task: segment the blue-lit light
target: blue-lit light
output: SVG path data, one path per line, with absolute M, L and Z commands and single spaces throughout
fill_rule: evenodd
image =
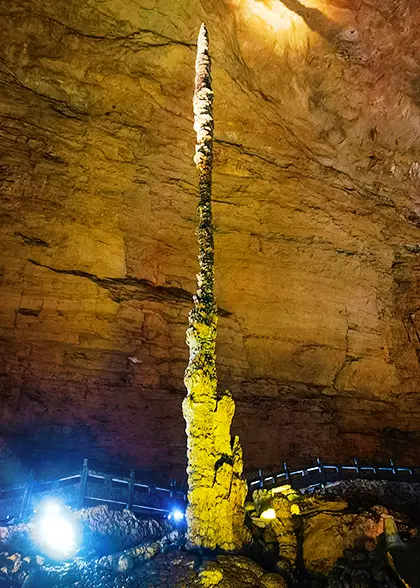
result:
M 49 500 L 39 504 L 37 510 L 38 514 L 35 520 L 34 535 L 33 539 L 47 556 L 57 560 L 67 558 L 75 555 L 79 548 L 80 535 L 77 523 L 67 514 L 64 508 L 59 502 L 53 500 Z
M 185 515 L 181 510 L 177 509 L 173 509 L 168 516 L 169 520 L 171 520 L 176 523 L 179 523 L 184 520 L 185 516 Z

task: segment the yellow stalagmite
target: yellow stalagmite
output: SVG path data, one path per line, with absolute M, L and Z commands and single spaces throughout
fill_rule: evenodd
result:
M 217 384 L 215 345 L 216 341 L 217 309 L 214 297 L 214 247 L 211 202 L 212 176 L 213 119 L 212 106 L 213 101 L 207 31 L 204 24 L 200 28 L 198 39 L 194 101 L 195 129 L 197 136 L 196 154 L 194 159 L 199 175 L 199 196 L 198 209 L 199 223 L 197 231 L 200 269 L 197 279 L 198 286 L 193 307 L 189 315 L 189 326 L 186 337 L 190 352 L 189 362 L 185 375 L 187 395 L 183 402 L 183 414 L 185 419 L 188 444 L 188 483 L 189 487 L 187 515 L 188 532 L 188 547 L 193 548 L 220 549 L 226 551 L 238 551 L 247 541 L 248 533 L 244 525 L 244 504 L 247 491 L 246 483 L 242 475 L 243 466 L 241 446 L 237 437 L 232 440 L 230 430 L 235 407 L 230 392 L 217 393 Z

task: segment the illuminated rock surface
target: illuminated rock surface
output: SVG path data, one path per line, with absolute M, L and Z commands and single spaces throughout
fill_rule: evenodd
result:
M 189 314 L 186 339 L 189 349 L 189 360 L 184 379 L 187 394 L 181 407 L 186 424 L 187 445 L 188 503 L 186 513 L 188 547 L 198 549 L 221 549 L 228 552 L 239 552 L 249 538 L 244 525 L 245 519 L 244 505 L 247 492 L 247 484 L 243 474 L 242 450 L 238 437 L 231 438 L 231 426 L 235 408 L 234 400 L 228 391 L 218 390 L 216 363 L 217 306 L 214 295 L 214 231 L 211 201 L 214 123 L 213 118 L 213 97 L 208 32 L 203 23 L 198 34 L 194 99 L 194 127 L 197 137 L 196 151 L 194 159 L 199 178 L 197 213 L 199 218 L 196 231 L 199 248 L 198 258 L 200 269 L 197 275 L 197 293 L 193 296 L 194 304 Z
M 343 460 L 355 455 L 382 459 L 391 456 L 419 463 L 419 297 L 420 65 L 417 57 L 420 9 L 416 0 L 373 0 L 366 3 L 305 1 L 306 9 L 296 0 L 266 4 L 252 0 L 226 0 L 208 3 L 123 0 L 5 1 L 0 1 L 1 231 L 1 431 L 17 454 L 49 464 L 60 454 L 61 468 L 87 453 L 103 461 L 124 459 L 130 465 L 182 474 L 185 467 L 185 432 L 180 406 L 184 394 L 183 375 L 188 355 L 184 340 L 196 272 L 194 139 L 191 108 L 196 32 L 205 19 L 212 39 L 214 89 L 217 94 L 214 199 L 217 301 L 220 306 L 218 352 L 220 384 L 231 391 L 237 405 L 233 431 L 241 435 L 246 467 L 277 466 L 286 458 L 306 462 L 315 455 Z
M 132 512 L 125 510 L 121 512 L 108 509 L 106 505 L 99 506 L 73 511 L 72 518 L 79 525 L 83 526 L 83 541 L 84 545 L 100 554 L 108 554 L 137 546 L 145 542 L 158 542 L 171 533 L 173 529 L 169 522 L 161 519 L 157 520 L 152 518 L 138 519 Z M 0 547 L 8 552 L 28 550 L 30 546 L 33 552 L 32 540 L 34 536 L 36 525 L 36 517 L 28 523 L 22 523 L 4 527 L 0 526 Z
M 339 558 L 344 556 L 345 550 L 357 546 L 364 547 L 369 541 L 377 539 L 383 532 L 383 521 L 374 519 L 370 514 L 348 514 L 340 516 L 333 514 L 320 513 L 308 520 L 304 528 L 304 537 L 302 553 L 306 569 L 311 573 L 315 574 L 328 575 Z

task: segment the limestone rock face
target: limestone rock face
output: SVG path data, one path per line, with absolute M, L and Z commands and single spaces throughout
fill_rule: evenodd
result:
M 417 58 L 420 9 L 416 0 L 374 0 L 363 4 L 342 0 L 222 0 L 206 2 L 150 0 L 21 0 L 17 2 L 0 1 L 0 175 L 1 375 L 0 429 L 13 450 L 31 461 L 74 463 L 84 456 L 110 461 L 124 458 L 127 465 L 182 473 L 185 468 L 185 435 L 181 409 L 183 377 L 188 355 L 184 334 L 197 272 L 195 236 L 196 177 L 193 162 L 192 99 L 196 33 L 204 19 L 211 34 L 216 127 L 213 195 L 216 259 L 216 297 L 219 305 L 218 358 L 220 385 L 230 390 L 237 405 L 233 431 L 241 436 L 246 467 L 279 466 L 286 458 L 306 462 L 315 455 L 342 460 L 355 456 L 420 461 L 419 359 L 420 188 L 420 66 Z
M 352 549 L 356 547 L 363 547 L 376 539 L 384 530 L 383 520 L 378 518 L 377 522 L 370 514 L 345 514 L 333 515 L 325 513 L 320 513 L 305 521 L 302 554 L 305 567 L 312 574 L 327 576 L 332 569 L 337 560 L 343 556 L 346 549 Z
M 108 509 L 106 505 L 99 506 L 82 509 L 74 513 L 75 520 L 82 524 L 84 529 L 84 540 L 89 546 L 103 553 L 129 548 L 147 542 L 158 541 L 172 530 L 169 521 L 149 518 L 139 520 L 131 511 L 125 510 L 121 512 Z
M 295 567 L 298 552 L 297 545 L 297 536 L 296 532 L 297 528 L 293 515 L 300 512 L 300 505 L 299 496 L 290 489 L 290 493 L 287 497 L 284 493 L 274 494 L 270 491 L 262 490 L 255 491 L 253 494 L 253 500 L 259 515 L 269 508 L 274 510 L 276 516 L 273 520 L 266 521 L 259 519 L 257 525 L 263 524 L 264 529 L 262 537 L 265 544 L 278 544 L 278 555 L 282 560 L 287 562 L 288 567 Z

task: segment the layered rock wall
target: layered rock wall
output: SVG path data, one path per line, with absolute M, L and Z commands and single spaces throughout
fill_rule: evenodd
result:
M 227 0 L 207 3 L 122 0 L 2 1 L 1 6 L 0 68 L 1 298 L 1 431 L 8 443 L 26 460 L 76 460 L 85 455 L 138 467 L 182 472 L 185 466 L 185 436 L 181 408 L 187 352 L 185 333 L 197 269 L 195 237 L 196 183 L 191 109 L 196 33 L 203 19 L 211 32 L 216 122 L 214 204 L 216 260 L 216 295 L 219 305 L 218 363 L 221 385 L 230 389 L 238 406 L 233 427 L 241 436 L 246 467 L 280 465 L 286 458 L 305 463 L 319 453 L 326 459 L 391 457 L 420 463 L 419 361 L 420 149 L 420 68 L 418 64 L 420 11 L 415 0 L 375 0 L 370 3 Z

